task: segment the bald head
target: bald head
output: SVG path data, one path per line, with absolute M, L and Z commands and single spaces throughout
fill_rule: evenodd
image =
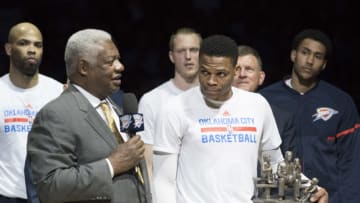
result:
M 8 42 L 11 43 L 15 42 L 19 37 L 24 36 L 30 35 L 33 36 L 38 36 L 42 41 L 42 35 L 39 29 L 34 25 L 28 22 L 24 22 L 17 24 L 12 27 L 9 32 L 8 38 Z
M 25 76 L 29 80 L 34 80 L 36 84 L 37 75 L 42 58 L 43 50 L 43 40 L 42 35 L 39 29 L 34 25 L 28 22 L 23 22 L 18 24 L 17 24 L 10 29 L 8 37 L 8 41 L 5 45 L 5 50 L 10 59 L 10 73 L 13 83 L 15 80 L 23 82 Z M 22 85 L 17 84 L 20 87 L 28 87 L 28 84 Z

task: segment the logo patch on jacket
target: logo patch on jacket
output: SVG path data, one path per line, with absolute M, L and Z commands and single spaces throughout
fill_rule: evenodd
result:
M 322 121 L 326 121 L 328 120 L 334 115 L 338 114 L 338 111 L 328 107 L 319 107 L 321 108 L 317 108 L 316 111 L 318 113 L 313 114 L 312 117 L 315 117 L 313 121 L 314 122 L 320 119 L 324 120 Z

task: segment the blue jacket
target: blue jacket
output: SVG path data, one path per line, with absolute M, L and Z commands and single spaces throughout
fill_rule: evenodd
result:
M 298 152 L 296 143 L 295 126 L 294 120 L 295 118 L 292 112 L 287 111 L 279 107 L 278 105 L 272 104 L 271 106 L 276 122 L 282 141 L 281 145 L 280 147 L 283 154 L 287 151 L 292 151 L 295 156 Z
M 315 87 L 304 94 L 301 94 L 288 86 L 283 80 L 260 90 L 260 93 L 268 100 L 271 105 L 275 104 L 280 107 L 288 111 L 293 112 L 295 118 L 297 150 L 297 154 L 303 163 L 303 172 L 308 178 L 316 177 L 320 180 L 319 185 L 327 189 L 331 203 L 349 202 L 353 200 L 360 203 L 359 197 L 355 197 L 351 190 L 360 192 L 359 179 L 360 168 L 354 169 L 354 166 L 358 166 L 360 142 L 358 141 L 360 123 L 357 109 L 352 99 L 348 94 L 334 86 L 324 81 L 319 81 Z

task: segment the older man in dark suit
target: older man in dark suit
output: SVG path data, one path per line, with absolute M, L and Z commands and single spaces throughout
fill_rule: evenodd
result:
M 147 181 L 146 169 L 142 172 L 137 170 L 139 162 L 144 156 L 144 146 L 139 135 L 129 137 L 125 134 L 119 132 L 119 119 L 118 115 L 122 113 L 122 109 L 109 99 L 110 95 L 120 89 L 121 77 L 124 66 L 119 60 L 120 54 L 110 35 L 102 30 L 86 29 L 75 33 L 69 39 L 66 46 L 65 55 L 66 69 L 70 84 L 60 97 L 46 105 L 38 114 L 34 122 L 33 127 L 29 135 L 28 146 L 28 151 L 31 161 L 31 167 L 33 171 L 33 179 L 42 202 L 117 202 L 136 203 L 147 202 L 144 191 L 144 180 Z

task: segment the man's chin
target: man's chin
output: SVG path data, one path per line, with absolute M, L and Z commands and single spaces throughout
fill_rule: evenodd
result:
M 31 64 L 27 65 L 24 67 L 23 68 L 21 72 L 25 75 L 29 77 L 32 77 L 36 75 L 38 71 L 39 66 L 37 64 L 29 65 Z
M 248 85 L 240 85 L 239 88 L 250 92 L 253 92 L 253 88 Z
M 33 70 L 28 70 L 24 72 L 23 72 L 26 76 L 31 77 L 35 76 L 37 73 L 37 69 Z
M 119 91 L 120 90 L 120 86 L 114 86 L 112 89 L 112 93 L 115 93 Z

